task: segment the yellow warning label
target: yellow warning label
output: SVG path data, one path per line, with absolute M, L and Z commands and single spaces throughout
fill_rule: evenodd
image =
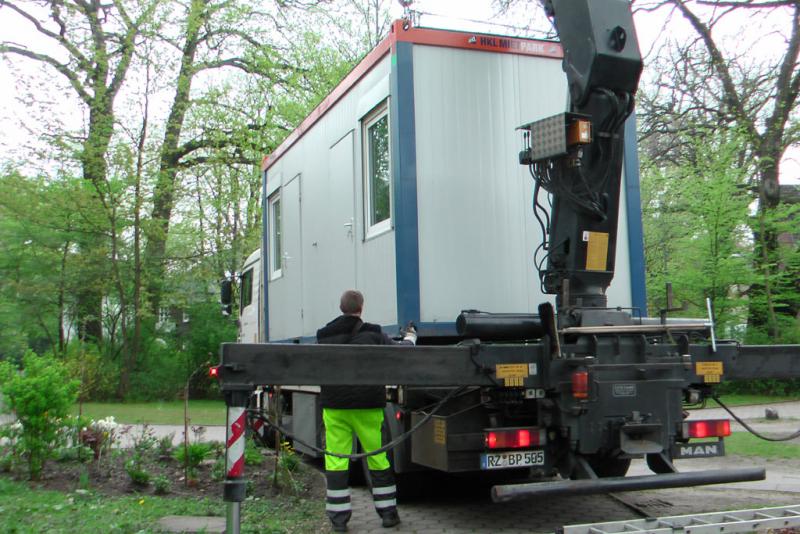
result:
M 588 241 L 586 259 L 586 270 L 591 271 L 605 271 L 607 268 L 608 244 L 609 234 L 602 232 L 593 232 L 589 231 L 584 233 L 584 241 Z
M 497 364 L 495 372 L 497 379 L 504 379 L 504 387 L 519 387 L 524 385 L 524 378 L 529 376 L 529 368 L 528 364 Z
M 707 383 L 720 383 L 721 381 L 721 375 L 715 374 L 705 374 L 707 375 L 703 375 L 704 382 Z
M 434 419 L 433 423 L 434 425 L 434 435 L 433 439 L 434 443 L 442 445 L 446 445 L 446 421 L 443 419 Z
M 717 375 L 718 377 L 723 374 L 723 362 L 719 361 L 710 361 L 706 362 L 696 362 L 696 375 L 706 375 L 706 381 L 709 382 L 708 375 Z

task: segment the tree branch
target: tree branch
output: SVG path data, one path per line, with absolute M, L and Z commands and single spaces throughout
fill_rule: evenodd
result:
M 4 43 L 0 43 L 0 53 L 11 53 L 51 65 L 60 73 L 65 76 L 83 101 L 88 104 L 91 100 L 91 95 L 89 95 L 76 75 L 69 67 L 69 65 L 61 63 L 51 56 L 30 51 L 15 45 Z

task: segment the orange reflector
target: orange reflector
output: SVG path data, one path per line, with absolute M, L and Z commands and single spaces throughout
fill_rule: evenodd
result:
M 492 449 L 525 448 L 544 445 L 546 441 L 545 433 L 544 429 L 532 428 L 524 429 L 504 429 L 492 430 L 485 433 L 485 444 L 487 448 Z
M 573 397 L 577 399 L 586 399 L 589 395 L 589 388 L 588 371 L 578 371 L 572 374 L 572 389 Z
M 709 420 L 687 421 L 683 423 L 683 436 L 689 438 L 727 437 L 731 435 L 730 425 L 730 421 L 725 419 L 719 420 Z
M 218 366 L 214 366 L 209 369 L 209 377 L 213 378 L 217 378 L 219 374 L 219 368 Z

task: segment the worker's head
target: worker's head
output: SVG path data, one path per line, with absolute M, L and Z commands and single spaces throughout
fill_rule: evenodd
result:
M 361 292 L 354 290 L 347 290 L 342 295 L 340 299 L 340 309 L 343 314 L 360 316 L 363 308 L 364 298 Z

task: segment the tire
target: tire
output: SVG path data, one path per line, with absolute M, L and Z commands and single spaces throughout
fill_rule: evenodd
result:
M 625 476 L 630 466 L 631 462 L 631 458 L 623 458 L 598 455 L 592 455 L 585 458 L 599 478 L 618 477 Z
M 351 459 L 349 463 L 349 485 L 356 487 L 364 486 L 366 485 L 371 488 L 369 479 L 367 463 L 365 459 Z M 355 435 L 353 438 L 353 454 L 357 454 L 363 452 L 362 448 Z

